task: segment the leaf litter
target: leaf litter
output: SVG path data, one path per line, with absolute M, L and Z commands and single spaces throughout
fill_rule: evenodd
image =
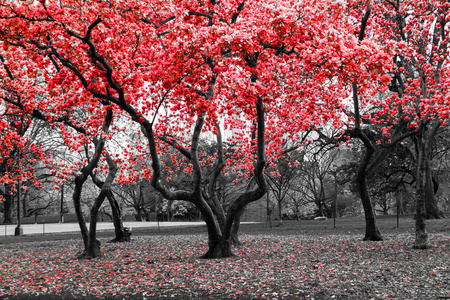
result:
M 241 235 L 242 246 L 233 248 L 235 257 L 215 260 L 198 259 L 207 249 L 204 235 L 178 236 L 155 236 L 137 237 L 130 243 L 114 244 L 102 243 L 104 256 L 94 260 L 79 260 L 75 258 L 82 245 L 80 241 L 72 240 L 49 242 L 34 242 L 4 245 L 1 251 L 0 288 L 0 297 L 11 295 L 25 295 L 29 296 L 70 294 L 74 297 L 128 297 L 133 299 L 176 298 L 299 299 L 450 299 L 450 243 L 448 234 L 430 234 L 431 250 L 415 250 L 411 248 L 412 242 L 410 234 L 388 236 L 384 242 L 362 242 L 356 236 L 342 235 L 319 237 L 296 235 L 281 236 L 269 235 Z

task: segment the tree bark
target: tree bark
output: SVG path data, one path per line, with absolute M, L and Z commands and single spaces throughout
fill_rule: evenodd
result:
M 278 222 L 278 226 L 282 226 L 283 225 L 282 212 L 282 204 L 280 200 L 278 199 L 277 198 L 278 212 L 278 216 L 279 220 Z
M 418 166 L 416 178 L 416 197 L 415 234 L 414 248 L 419 249 L 425 249 L 429 248 L 428 237 L 425 220 L 426 220 L 425 201 L 426 167 L 426 149 L 425 142 L 423 136 L 423 127 L 419 128 L 416 139 L 417 139 L 418 162 Z
M 230 236 L 226 237 L 223 235 L 223 231 L 218 222 L 218 221 L 210 207 L 203 199 L 200 199 L 200 205 L 197 205 L 205 221 L 207 226 L 208 236 L 208 249 L 206 253 L 201 257 L 207 259 L 230 257 L 233 256 L 231 245 Z
M 231 232 L 231 243 L 233 246 L 237 246 L 241 245 L 238 234 L 241 222 L 241 219 L 243 215 L 245 212 L 245 208 L 244 208 L 239 211 L 234 220 Z
M 384 240 L 378 228 L 376 223 L 376 219 L 374 211 L 367 187 L 366 176 L 366 171 L 367 161 L 371 158 L 370 150 L 366 148 L 366 153 L 365 158 L 360 167 L 356 181 L 357 181 L 358 189 L 359 193 L 362 203 L 365 215 L 366 229 L 365 235 L 363 239 L 365 241 L 379 241 Z
M 131 241 L 131 233 L 130 229 L 124 227 L 123 224 L 122 215 L 120 207 L 117 201 L 114 197 L 111 191 L 109 191 L 107 195 L 108 200 L 112 211 L 113 220 L 115 231 L 115 238 L 109 242 L 127 242 Z
M 238 215 L 248 204 L 256 201 L 263 197 L 267 190 L 267 188 L 263 172 L 265 165 L 265 119 L 264 115 L 263 102 L 261 97 L 259 97 L 256 103 L 257 121 L 257 158 L 254 170 L 254 175 L 253 179 L 256 184 L 254 188 L 251 183 L 245 192 L 238 197 L 230 206 L 227 213 L 227 217 L 223 233 L 223 239 L 221 245 L 227 247 L 229 247 L 232 229 L 234 223 Z M 226 247 L 222 253 L 228 257 L 227 248 Z
M 437 203 L 436 195 L 437 189 L 435 189 L 435 180 L 433 180 L 430 159 L 427 155 L 425 163 L 425 183 L 424 192 L 426 212 L 426 219 L 439 219 L 443 217 L 443 214 L 439 210 Z
M 88 236 L 88 244 L 85 250 L 82 254 L 77 257 L 83 259 L 89 259 L 103 256 L 100 247 L 100 241 L 97 240 L 96 236 L 96 232 L 98 213 L 99 210 L 106 197 L 106 192 L 102 190 L 99 195 L 94 202 L 90 212 L 90 220 Z
M 205 218 L 208 227 L 209 243 L 209 250 L 201 257 L 206 258 L 221 258 L 233 256 L 231 249 L 232 232 L 235 225 L 236 220 L 240 218 L 239 214 L 242 214 L 246 205 L 259 199 L 265 194 L 267 189 L 263 172 L 265 165 L 265 140 L 264 136 L 265 132 L 265 128 L 263 104 L 262 98 L 258 96 L 258 100 L 256 105 L 257 117 L 257 159 L 255 164 L 253 181 L 257 184 L 249 184 L 245 192 L 238 197 L 230 206 L 228 209 L 224 228 L 222 231 L 211 209 L 207 211 L 202 210 L 202 214 Z M 213 220 L 207 221 L 210 217 Z
M 5 192 L 3 196 L 4 197 L 3 206 L 4 210 L 4 215 L 3 224 L 12 224 L 13 222 L 13 211 L 14 197 L 11 195 L 8 187 L 5 187 Z

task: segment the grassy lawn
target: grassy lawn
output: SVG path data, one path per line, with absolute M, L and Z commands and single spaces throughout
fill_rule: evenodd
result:
M 147 229 L 134 230 L 132 243 L 110 244 L 105 242 L 113 235 L 110 231 L 100 233 L 104 253 L 104 257 L 88 261 L 75 260 L 76 253 L 82 249 L 80 234 L 60 234 L 1 238 L 0 298 L 11 299 L 225 299 L 233 298 L 242 299 L 450 299 L 450 219 L 429 220 L 427 224 L 432 248 L 427 250 L 412 250 L 414 221 L 410 216 L 402 217 L 396 229 L 396 217 L 381 217 L 377 221 L 385 238 L 384 242 L 361 242 L 365 228 L 363 218 L 336 219 L 336 228 L 333 228 L 333 220 L 319 221 L 285 221 L 283 226 L 269 228 L 269 224 L 243 224 L 241 228 L 242 246 L 234 248 L 235 257 L 221 260 L 206 260 L 198 259 L 206 250 L 206 230 L 204 226 L 179 228 Z

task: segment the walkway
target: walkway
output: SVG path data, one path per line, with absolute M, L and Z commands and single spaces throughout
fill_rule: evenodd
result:
M 80 229 L 78 223 L 49 223 L 47 224 L 25 224 L 21 226 L 23 230 L 23 235 L 46 234 L 53 233 L 76 232 L 80 232 Z M 136 222 L 124 222 L 124 227 L 135 228 L 152 228 L 165 227 L 188 226 L 193 226 L 204 225 L 206 222 L 158 222 Z M 0 225 L 0 236 L 13 236 L 15 232 L 16 224 L 11 224 L 7 225 Z M 112 222 L 99 222 L 97 225 L 97 231 L 108 230 L 114 230 L 114 226 Z M 89 226 L 89 223 L 86 224 Z

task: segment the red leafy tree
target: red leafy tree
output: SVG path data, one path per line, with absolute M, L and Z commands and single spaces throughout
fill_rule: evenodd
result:
M 406 126 L 405 132 L 413 137 L 415 144 L 417 161 L 416 184 L 416 238 L 414 244 L 415 248 L 425 248 L 429 247 L 425 224 L 426 215 L 439 217 L 434 194 L 430 163 L 433 141 L 440 127 L 445 125 L 449 110 L 448 77 L 449 68 L 446 62 L 448 54 L 448 33 L 449 3 L 442 1 L 376 1 L 373 17 L 381 40 L 394 49 L 392 77 L 390 88 L 393 93 L 387 97 L 379 112 L 373 114 L 373 122 L 388 125 L 382 129 L 389 142 L 396 140 L 396 133 L 401 126 Z
M 112 108 L 107 108 L 103 111 L 103 106 L 97 107 L 90 106 L 87 114 L 82 112 L 80 107 L 65 103 L 58 105 L 56 101 L 51 104 L 54 99 L 54 95 L 59 95 L 38 76 L 35 76 L 35 72 L 40 66 L 41 61 L 34 62 L 30 60 L 21 61 L 29 68 L 25 68 L 19 63 L 13 62 L 12 57 L 31 55 L 32 51 L 22 44 L 17 44 L 14 50 L 10 48 L 4 57 L 2 72 L 4 72 L 1 89 L 3 93 L 2 98 L 15 115 L 23 115 L 50 123 L 62 136 L 67 147 L 75 151 L 86 151 L 86 160 L 78 163 L 74 166 L 60 166 L 64 170 L 58 171 L 49 166 L 56 180 L 64 184 L 65 180 L 71 175 L 75 175 L 75 186 L 73 196 L 74 205 L 85 244 L 85 250 L 81 257 L 94 257 L 101 254 L 96 238 L 96 226 L 98 210 L 107 196 L 112 209 L 116 235 L 115 241 L 124 241 L 129 240 L 129 234 L 124 228 L 119 207 L 111 192 L 111 185 L 118 170 L 115 162 L 105 149 L 105 142 L 109 138 L 108 133 L 112 120 Z M 100 193 L 95 201 L 90 213 L 90 228 L 88 232 L 81 209 L 81 196 L 83 185 L 90 176 L 100 189 Z M 100 161 L 104 161 L 108 164 L 101 169 L 110 170 L 104 176 L 104 180 L 96 174 Z M 95 151 L 90 158 L 89 149 L 93 147 Z M 34 92 L 29 91 L 30 83 Z M 46 74 L 47 78 L 51 78 L 52 74 Z M 46 162 L 52 160 L 47 156 Z
M 31 119 L 19 111 L 16 111 L 5 105 L 2 113 L 0 117 L 0 127 L 1 131 L 0 138 L 0 151 L 1 155 L 0 162 L 0 201 L 4 201 L 4 224 L 12 223 L 13 193 L 19 193 L 21 189 L 26 189 L 26 186 L 21 186 L 21 183 L 30 180 L 37 184 L 37 180 L 34 171 L 34 166 L 36 162 L 41 160 L 46 156 L 38 145 L 29 141 L 27 131 L 31 124 Z

